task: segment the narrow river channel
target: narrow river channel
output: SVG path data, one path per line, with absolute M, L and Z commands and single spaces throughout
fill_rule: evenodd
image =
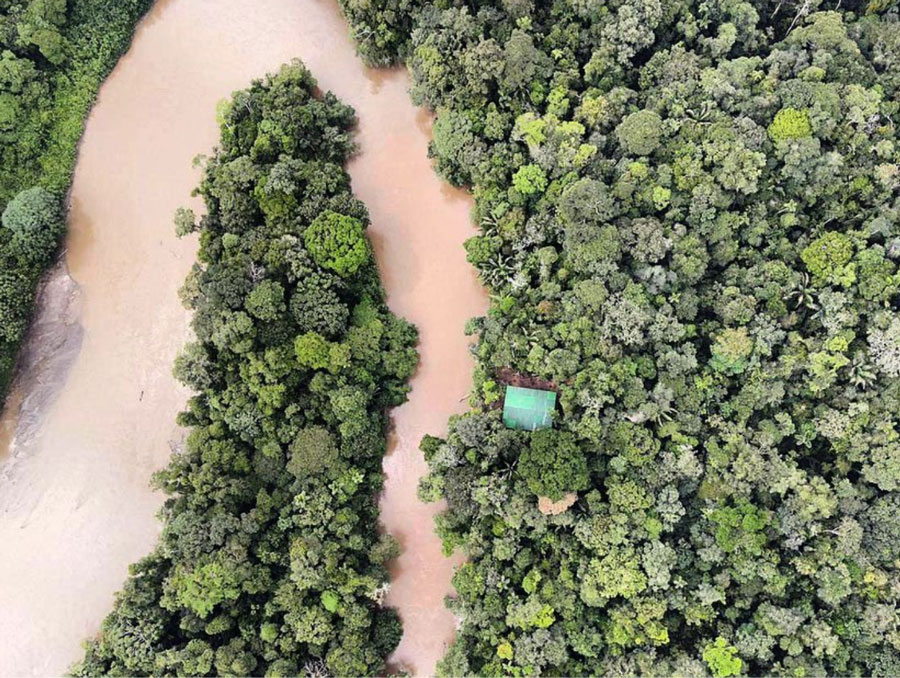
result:
M 466 319 L 484 312 L 488 302 L 460 245 L 471 233 L 468 196 L 445 186 L 433 173 L 426 155 L 430 118 L 409 102 L 405 72 L 365 70 L 355 53 L 334 0 L 160 0 L 139 28 L 132 47 L 102 89 L 85 131 L 73 187 L 66 256 L 44 291 L 22 372 L 0 430 L 0 533 L 0 676 L 58 676 L 78 657 L 81 640 L 96 632 L 127 572 L 127 565 L 150 550 L 160 530 L 154 515 L 163 498 L 147 487 L 153 470 L 162 467 L 181 436 L 173 421 L 188 394 L 171 377 L 171 362 L 189 335 L 188 318 L 176 293 L 193 260 L 195 243 L 175 239 L 171 216 L 179 204 L 197 206 L 189 194 L 199 177 L 190 160 L 211 148 L 217 137 L 214 111 L 217 101 L 295 56 L 303 59 L 321 84 L 358 110 L 360 153 L 350 166 L 354 190 L 372 212 L 371 236 L 391 308 L 420 327 L 422 360 L 408 403 L 394 411 L 382 504 L 384 528 L 398 538 L 405 551 L 394 565 L 388 602 L 400 610 L 406 632 L 391 664 L 427 676 L 453 636 L 455 619 L 442 606 L 454 565 L 442 555 L 431 525 L 435 507 L 418 503 L 415 486 L 425 467 L 416 445 L 424 433 L 442 434 L 449 414 L 464 410 L 472 367 L 463 330 Z

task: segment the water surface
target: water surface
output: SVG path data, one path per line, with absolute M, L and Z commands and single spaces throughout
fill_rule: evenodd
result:
M 473 233 L 468 220 L 469 197 L 444 185 L 433 173 L 426 155 L 431 120 L 409 103 L 407 77 L 401 70 L 371 71 L 359 63 L 335 3 L 324 0 L 160 0 L 139 28 L 132 47 L 102 89 L 86 128 L 72 190 L 67 253 L 44 291 L 18 383 L 0 426 L 0 443 L 7 448 L 0 472 L 0 676 L 59 675 L 79 656 L 81 640 L 95 633 L 131 563 L 150 550 L 160 531 L 155 514 L 163 498 L 147 487 L 152 471 L 162 467 L 183 436 L 173 423 L 188 394 L 171 378 L 171 362 L 189 336 L 188 317 L 176 293 L 194 258 L 195 241 L 175 239 L 171 216 L 178 205 L 199 206 L 189 196 L 200 177 L 190 160 L 210 150 L 217 138 L 214 110 L 217 101 L 294 57 L 302 57 L 323 87 L 355 107 L 360 119 L 360 155 L 349 164 L 354 189 L 372 212 L 371 236 L 391 308 L 420 327 L 422 362 L 408 403 L 394 411 L 382 505 L 384 526 L 400 540 L 405 552 L 394 564 L 388 603 L 398 607 L 407 631 L 391 662 L 427 676 L 453 636 L 454 618 L 442 607 L 452 569 L 431 529 L 435 507 L 419 504 L 414 491 L 425 466 L 416 445 L 424 433 L 442 434 L 449 414 L 463 410 L 472 368 L 462 327 L 468 317 L 485 312 L 486 299 L 463 255 L 462 241 Z

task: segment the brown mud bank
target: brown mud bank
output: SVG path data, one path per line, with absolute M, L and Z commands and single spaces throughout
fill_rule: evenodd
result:
M 335 3 L 327 0 L 160 0 L 139 27 L 132 47 L 105 84 L 86 127 L 73 185 L 66 259 L 47 280 L 15 390 L 0 426 L 0 540 L 4 555 L 0 562 L 0 676 L 58 675 L 78 656 L 81 640 L 96 632 L 132 562 L 150 551 L 160 530 L 154 515 L 163 498 L 148 488 L 151 473 L 162 466 L 182 436 L 173 423 L 188 394 L 171 377 L 171 362 L 189 336 L 188 319 L 176 293 L 193 260 L 195 243 L 175 239 L 171 216 L 179 205 L 198 205 L 188 196 L 199 178 L 190 161 L 216 141 L 215 103 L 294 57 L 302 58 L 321 84 L 358 110 L 360 154 L 349 165 L 355 193 L 368 205 L 373 219 L 370 232 L 391 309 L 419 326 L 421 362 L 408 403 L 394 411 L 382 505 L 384 527 L 398 538 L 405 552 L 394 565 L 388 603 L 398 608 L 405 624 L 405 637 L 391 661 L 418 674 L 428 674 L 454 634 L 454 618 L 442 607 L 452 569 L 431 529 L 435 507 L 419 504 L 415 491 L 425 466 L 417 447 L 423 433 L 443 434 L 449 414 L 464 410 L 472 369 L 463 323 L 486 309 L 487 300 L 460 246 L 471 233 L 468 196 L 445 186 L 434 174 L 425 153 L 431 129 L 428 116 L 410 104 L 405 72 L 366 70 L 357 58 Z

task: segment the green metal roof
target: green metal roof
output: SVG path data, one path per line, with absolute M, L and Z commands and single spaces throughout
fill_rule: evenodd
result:
M 551 427 L 556 398 L 556 393 L 551 391 L 509 386 L 506 390 L 503 415 L 504 424 L 510 428 L 530 431 Z

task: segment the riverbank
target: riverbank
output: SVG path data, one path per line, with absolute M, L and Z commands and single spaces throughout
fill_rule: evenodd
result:
M 57 3 L 32 3 L 26 12 L 2 10 L 4 29 L 0 42 L 0 50 L 4 55 L 4 76 L 0 91 L 3 98 L 4 120 L 0 134 L 0 213 L 15 202 L 14 198 L 38 187 L 52 191 L 54 201 L 70 188 L 78 143 L 99 87 L 130 43 L 135 26 L 151 5 L 153 0 L 70 0 L 61 13 L 55 10 Z M 14 373 L 29 369 L 24 346 L 36 307 L 35 300 L 41 280 L 49 276 L 58 235 L 53 235 L 40 255 L 24 256 L 7 236 L 0 240 L 0 267 L 5 275 L 0 296 L 0 403 L 5 403 Z M 55 231 L 47 214 L 41 215 L 46 233 Z M 42 30 L 34 31 L 34 24 L 42 25 Z M 37 51 L 43 58 L 34 58 Z

